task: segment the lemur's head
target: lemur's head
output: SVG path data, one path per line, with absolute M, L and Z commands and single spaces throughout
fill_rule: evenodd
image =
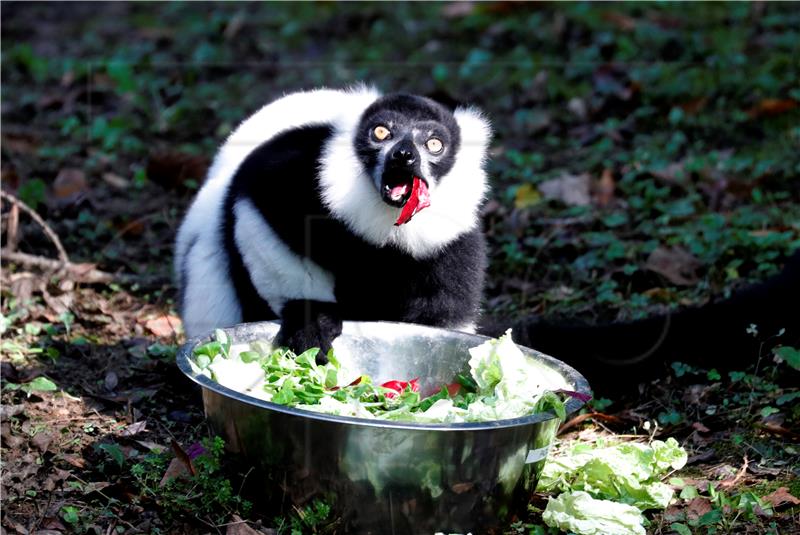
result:
M 452 112 L 439 103 L 424 97 L 402 94 L 391 94 L 378 99 L 364 111 L 355 133 L 354 143 L 357 154 L 383 201 L 393 207 L 402 208 L 395 225 L 407 223 L 417 213 L 430 205 L 429 189 L 435 188 L 438 183 L 453 167 L 461 141 L 460 128 Z
M 345 223 L 352 232 L 370 243 L 380 246 L 393 245 L 420 259 L 434 254 L 460 236 L 480 226 L 480 208 L 488 187 L 484 166 L 491 132 L 488 120 L 474 107 L 458 107 L 453 110 L 428 98 L 403 94 L 380 95 L 370 88 L 360 87 L 352 90 L 353 106 L 342 106 L 335 124 L 335 135 L 327 145 L 320 162 L 320 196 L 333 217 Z

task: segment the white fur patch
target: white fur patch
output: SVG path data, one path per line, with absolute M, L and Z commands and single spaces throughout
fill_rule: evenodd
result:
M 241 321 L 241 310 L 235 290 L 228 274 L 226 257 L 216 232 L 208 231 L 207 232 L 193 235 L 195 242 L 188 251 L 188 256 L 176 257 L 185 261 L 187 272 L 187 280 L 183 281 L 183 298 L 182 317 L 185 333 L 189 338 L 205 334 L 218 327 L 228 327 Z M 184 232 L 181 238 L 186 238 L 188 232 Z
M 186 333 L 191 336 L 202 334 L 216 327 L 233 325 L 241 320 L 241 310 L 229 277 L 222 238 L 222 204 L 232 177 L 245 158 L 261 144 L 284 131 L 307 125 L 341 122 L 342 118 L 357 117 L 380 95 L 373 89 L 362 85 L 348 90 L 321 89 L 290 94 L 263 107 L 240 124 L 228 138 L 216 155 L 205 182 L 189 209 L 180 227 L 176 240 L 175 267 L 176 280 L 184 295 L 182 316 Z M 183 282 L 181 270 L 190 245 L 196 242 L 186 263 L 188 280 Z
M 326 146 L 321 159 L 320 185 L 323 201 L 334 216 L 346 223 L 351 231 L 377 246 L 394 245 L 417 258 L 429 257 L 463 234 L 475 228 L 479 219 L 478 209 L 488 189 L 487 179 L 483 167 L 491 134 L 489 122 L 474 108 L 458 108 L 454 114 L 461 131 L 461 146 L 449 173 L 441 178 L 438 184 L 429 187 L 431 205 L 417 214 L 410 222 L 400 226 L 393 226 L 402 208 L 392 207 L 383 202 L 371 179 L 358 158 L 352 143 L 359 118 L 355 116 L 334 124 L 335 134 Z
M 276 314 L 280 313 L 286 301 L 294 299 L 304 299 L 328 302 L 334 302 L 334 277 L 309 259 L 298 256 L 289 248 L 269 226 L 250 200 L 238 200 L 234 207 L 236 222 L 234 232 L 237 248 L 242 255 L 245 266 L 258 293 L 270 306 Z

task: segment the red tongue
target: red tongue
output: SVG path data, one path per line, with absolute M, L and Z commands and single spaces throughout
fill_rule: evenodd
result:
M 407 223 L 417 213 L 430 205 L 430 198 L 427 186 L 420 178 L 414 177 L 413 182 L 412 191 L 409 199 L 404 206 L 394 226 L 398 226 Z

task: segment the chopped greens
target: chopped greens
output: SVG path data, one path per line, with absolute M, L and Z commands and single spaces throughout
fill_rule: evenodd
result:
M 422 396 L 418 379 L 388 381 L 377 385 L 370 376 L 362 375 L 347 384 L 341 384 L 342 366 L 331 351 L 326 364 L 316 364 L 318 349 L 312 348 L 298 356 L 286 349 L 274 349 L 262 341 L 253 342 L 248 349 L 236 355 L 231 354 L 229 339 L 225 336 L 195 349 L 195 363 L 202 372 L 224 385 L 274 403 L 312 411 L 346 416 L 425 423 L 475 422 L 514 418 L 550 410 L 563 420 L 566 415 L 563 395 L 542 387 L 542 369 L 524 355 L 511 339 L 510 329 L 500 338 L 488 341 L 470 350 L 469 373 L 457 375 L 450 384 L 444 384 L 430 395 Z M 253 383 L 252 364 L 257 364 L 264 373 L 258 384 Z

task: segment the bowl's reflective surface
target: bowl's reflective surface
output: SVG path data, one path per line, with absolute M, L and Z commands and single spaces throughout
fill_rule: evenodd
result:
M 480 533 L 501 524 L 510 512 L 523 512 L 543 466 L 544 457 L 560 422 L 550 413 L 494 422 L 451 424 L 420 424 L 339 417 L 287 408 L 237 393 L 193 372 L 189 363 L 193 347 L 207 339 L 193 339 L 181 348 L 177 362 L 185 374 L 202 386 L 205 411 L 213 430 L 225 438 L 231 450 L 241 454 L 262 480 L 265 500 L 287 499 L 299 504 L 314 498 L 326 499 L 347 524 L 346 533 L 409 534 L 444 532 Z M 369 374 L 378 382 L 419 377 L 423 393 L 435 390 L 468 368 L 469 349 L 485 341 L 486 337 L 410 324 L 345 322 L 343 333 L 333 345 L 343 366 Z M 542 365 L 542 382 L 550 387 L 589 393 L 588 383 L 575 370 L 550 357 L 522 347 L 524 353 Z M 240 325 L 226 330 L 235 343 L 273 339 L 279 326 L 273 322 Z M 566 404 L 569 414 L 583 404 L 574 398 Z

